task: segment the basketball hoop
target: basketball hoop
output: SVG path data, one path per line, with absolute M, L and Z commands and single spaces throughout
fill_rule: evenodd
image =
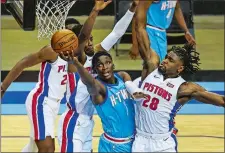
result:
M 36 11 L 37 20 L 38 24 L 37 23 L 38 31 L 38 38 L 39 40 L 44 39 L 50 39 L 54 32 L 60 29 L 64 29 L 65 27 L 65 21 L 67 17 L 69 11 L 76 1 L 77 0 L 37 0 Z

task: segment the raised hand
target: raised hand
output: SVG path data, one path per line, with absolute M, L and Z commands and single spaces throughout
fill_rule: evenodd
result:
M 137 59 L 139 55 L 139 51 L 137 47 L 134 45 L 133 44 L 129 52 L 129 55 L 131 59 L 136 60 Z
M 136 6 L 139 4 L 139 0 L 133 0 L 133 5 L 137 5 Z
M 196 45 L 195 39 L 193 37 L 190 33 L 191 32 L 186 32 L 185 35 L 185 37 L 189 44 L 194 45 Z
M 75 62 L 73 61 L 78 59 L 75 57 L 73 52 L 71 51 L 72 52 L 67 51 L 66 53 L 64 52 L 60 52 L 59 54 L 62 59 L 69 62 L 69 63 L 73 63 Z
M 103 10 L 106 6 L 112 2 L 112 0 L 107 0 L 105 3 L 105 0 L 95 0 L 95 4 L 94 9 L 97 11 Z
M 147 98 L 147 94 L 145 94 L 142 92 L 136 92 L 131 96 L 135 99 L 133 100 L 139 101 Z

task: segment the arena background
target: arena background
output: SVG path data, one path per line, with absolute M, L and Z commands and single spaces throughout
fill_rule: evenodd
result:
M 201 71 L 194 76 L 186 76 L 186 80 L 197 82 L 208 90 L 224 95 L 224 9 L 224 1 L 194 1 L 194 20 L 195 36 L 197 44 L 197 51 L 200 52 L 201 64 Z M 201 103 L 194 100 L 185 105 L 178 113 L 177 118 L 177 126 L 180 131 L 178 135 L 179 150 L 187 152 L 192 151 L 201 151 L 206 152 L 210 151 L 219 152 L 224 152 L 224 110 L 225 109 Z M 1 143 L 3 152 L 7 151 L 12 152 L 20 151 L 24 145 L 28 142 L 29 128 L 29 124 L 24 103 L 27 95 L 34 86 L 38 78 L 39 65 L 25 70 L 19 78 L 10 86 L 2 100 L 1 111 L 2 116 L 1 125 L 1 132 L 2 138 Z M 49 42 L 48 40 L 42 41 L 37 41 L 37 31 L 26 32 L 21 29 L 16 22 L 13 17 L 6 12 L 3 6 L 1 6 L 2 11 L 1 22 L 1 39 L 2 59 L 1 82 L 12 67 L 21 59 L 28 54 L 37 51 Z M 141 64 L 140 58 L 134 61 L 129 59 L 128 52 L 131 44 L 123 44 L 119 46 L 120 55 L 116 56 L 113 48 L 110 52 L 113 57 L 116 66 L 116 70 L 125 70 L 129 72 L 133 79 L 140 76 Z M 97 18 L 93 33 L 95 44 L 101 42 L 110 32 L 114 25 L 114 5 L 110 4 Z M 94 3 L 87 1 L 78 1 L 69 12 L 69 16 L 76 17 L 82 24 L 91 10 Z M 93 150 L 96 151 L 99 137 L 102 131 L 99 118 L 95 115 L 96 124 L 93 136 L 94 136 Z M 59 114 L 65 110 L 65 100 L 63 98 Z M 11 146 L 15 143 L 15 147 Z M 58 145 L 55 150 L 57 151 Z

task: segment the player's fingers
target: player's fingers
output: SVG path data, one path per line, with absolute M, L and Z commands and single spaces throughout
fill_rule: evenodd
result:
M 111 0 L 109 0 L 105 3 L 108 4 L 109 4 L 113 1 Z
M 67 51 L 67 55 L 69 60 L 73 60 L 73 55 L 72 57 L 71 52 Z
M 60 52 L 59 54 L 61 58 L 67 61 L 68 60 L 65 56 L 63 52 Z
M 70 51 L 69 54 L 69 55 L 72 59 L 73 55 L 73 51 Z

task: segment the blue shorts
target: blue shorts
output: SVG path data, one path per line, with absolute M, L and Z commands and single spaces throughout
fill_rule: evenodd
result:
M 149 40 L 150 38 L 151 45 L 150 47 L 156 52 L 160 59 L 160 62 L 164 59 L 167 53 L 167 38 L 166 33 L 165 31 L 161 31 L 157 30 L 147 27 L 146 26 L 146 30 L 148 34 Z
M 131 152 L 132 150 L 132 148 L 133 140 L 130 141 L 126 143 L 118 143 L 107 140 L 103 135 L 104 134 L 102 134 L 99 141 L 98 152 Z

